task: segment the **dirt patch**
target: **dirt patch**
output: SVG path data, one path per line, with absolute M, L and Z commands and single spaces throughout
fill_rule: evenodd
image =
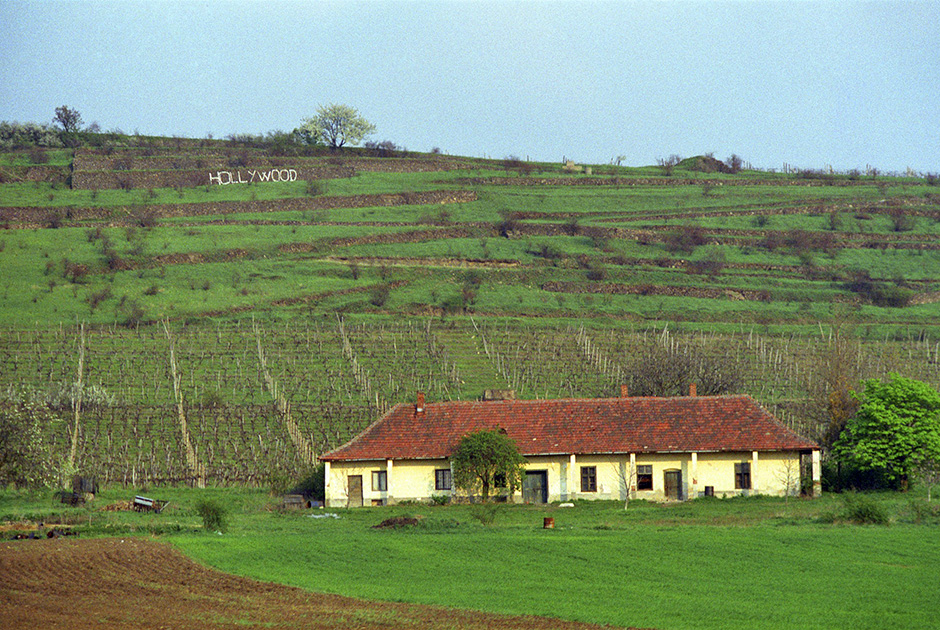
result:
M 242 213 L 297 212 L 338 209 L 353 209 L 367 207 L 387 207 L 407 205 L 440 205 L 466 203 L 478 200 L 475 192 L 463 190 L 440 190 L 436 191 L 278 199 L 280 200 L 228 201 L 182 204 L 159 204 L 112 207 L 75 207 L 57 208 L 35 207 L 0 207 L 0 221 L 10 222 L 10 228 L 44 227 L 49 225 L 50 217 L 56 217 L 62 221 L 79 221 L 106 219 L 113 225 L 135 225 L 163 218 L 237 214 Z
M 486 269 L 509 268 L 515 268 L 520 266 L 519 261 L 507 259 L 493 259 L 451 258 L 411 258 L 403 257 L 399 258 L 383 257 L 327 257 L 326 260 L 342 263 L 353 263 L 374 266 L 383 265 L 405 267 L 437 267 Z
M 769 301 L 770 297 L 768 292 L 743 289 L 655 285 L 648 284 L 632 285 L 613 283 L 587 282 L 580 283 L 574 282 L 553 281 L 543 284 L 542 289 L 546 291 L 566 293 L 583 294 L 651 295 L 677 297 L 686 297 L 712 299 L 722 299 L 734 301 Z
M 374 529 L 399 529 L 405 527 L 409 527 L 416 526 L 422 518 L 418 517 L 412 517 L 400 516 L 387 519 L 372 527 Z
M 535 617 L 513 617 L 401 603 L 371 602 L 333 595 L 309 593 L 300 589 L 233 576 L 196 564 L 168 545 L 140 539 L 116 538 L 78 541 L 65 539 L 0 543 L 0 615 L 5 629 L 135 629 L 184 628 L 193 630 L 255 627 L 305 629 L 449 628 L 534 630 L 551 627 L 566 630 L 601 628 L 597 626 Z

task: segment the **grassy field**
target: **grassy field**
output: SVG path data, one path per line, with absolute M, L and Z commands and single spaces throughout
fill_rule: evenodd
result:
M 103 511 L 102 506 L 132 498 L 134 490 L 108 489 L 83 508 L 55 506 L 48 494 L 0 491 L 0 521 L 68 522 L 83 535 L 147 535 L 165 538 L 197 560 L 225 571 L 312 590 L 380 600 L 431 604 L 514 614 L 533 614 L 598 623 L 671 629 L 700 628 L 934 628 L 940 619 L 935 604 L 940 592 L 940 556 L 935 542 L 940 512 L 927 506 L 922 493 L 861 495 L 890 518 L 887 526 L 854 524 L 847 516 L 847 497 L 828 495 L 816 500 L 767 498 L 705 499 L 667 506 L 635 501 L 627 508 L 616 502 L 578 502 L 574 508 L 551 506 L 403 506 L 349 510 L 280 511 L 276 500 L 262 490 L 160 488 L 144 492 L 172 503 L 161 515 Z M 228 506 L 228 528 L 224 534 L 203 530 L 194 505 L 204 497 Z M 417 526 L 395 529 L 372 529 L 385 518 L 421 516 Z M 544 517 L 554 517 L 555 529 L 542 529 Z

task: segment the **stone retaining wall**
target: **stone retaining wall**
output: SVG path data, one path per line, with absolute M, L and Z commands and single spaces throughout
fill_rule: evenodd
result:
M 770 297 L 768 292 L 743 289 L 688 287 L 644 284 L 636 285 L 609 283 L 588 282 L 582 283 L 557 281 L 544 283 L 541 288 L 546 291 L 581 294 L 603 294 L 626 295 L 630 294 L 719 299 L 758 301 L 768 301 Z
M 595 177 L 569 176 L 549 177 L 489 177 L 467 178 L 455 180 L 457 183 L 471 185 L 548 186 L 616 186 L 620 187 L 643 186 L 701 186 L 707 184 L 715 187 L 734 186 L 804 186 L 808 187 L 827 186 L 872 186 L 872 181 L 837 180 L 833 182 L 809 179 L 733 179 L 659 178 Z M 899 182 L 891 185 L 905 185 Z
M 12 227 L 40 226 L 47 222 L 50 213 L 58 213 L 61 218 L 70 221 L 94 219 L 103 219 L 121 222 L 133 222 L 141 217 L 154 218 L 217 215 L 241 213 L 290 212 L 364 207 L 463 203 L 475 201 L 477 197 L 473 191 L 458 190 L 395 194 L 328 196 L 260 201 L 226 201 L 192 204 L 155 204 L 112 207 L 76 207 L 56 208 L 34 207 L 0 207 L 0 221 L 15 223 Z
M 16 165 L 12 166 L 0 167 L 0 183 L 4 182 L 34 182 L 57 183 L 67 183 L 70 173 L 70 169 L 65 166 L 31 165 L 32 166 Z

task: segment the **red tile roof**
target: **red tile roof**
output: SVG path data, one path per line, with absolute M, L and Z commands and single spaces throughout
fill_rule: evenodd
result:
M 425 404 L 424 413 L 417 413 L 415 404 L 399 404 L 349 442 L 321 457 L 324 461 L 400 459 L 448 459 L 463 435 L 477 430 L 501 428 L 514 440 L 522 455 L 628 453 L 811 450 L 819 446 L 786 428 L 749 396 L 700 396 L 667 398 L 637 397 L 598 399 L 517 400 L 474 402 L 456 401 Z

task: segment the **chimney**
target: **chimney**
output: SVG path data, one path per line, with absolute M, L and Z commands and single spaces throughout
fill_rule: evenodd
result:
M 425 410 L 425 395 L 423 391 L 418 391 L 417 393 L 416 414 L 423 414 Z
M 695 384 L 694 382 L 690 384 L 689 395 L 690 397 L 694 397 L 697 396 L 697 389 L 696 382 Z
M 628 389 L 628 385 L 626 384 L 621 384 L 620 389 L 620 396 L 621 398 L 625 398 L 629 397 Z

